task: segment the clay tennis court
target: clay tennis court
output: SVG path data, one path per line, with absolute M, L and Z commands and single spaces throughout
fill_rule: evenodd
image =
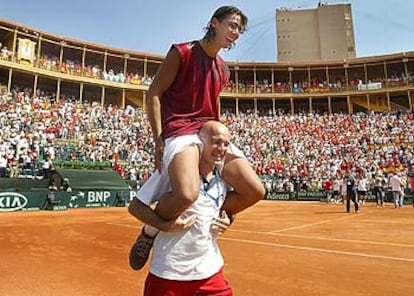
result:
M 378 208 L 373 204 L 363 206 L 360 214 L 345 214 L 343 205 L 332 205 L 316 202 L 287 202 L 263 201 L 239 215 L 233 226 L 219 240 L 225 260 L 225 275 L 233 285 L 236 296 L 269 295 L 413 295 L 414 265 L 414 209 L 410 206 L 395 210 L 389 203 L 385 208 Z M 126 208 L 97 208 L 93 209 L 72 209 L 64 211 L 13 212 L 0 214 L 0 294 L 7 296 L 39 295 L 44 296 L 54 295 L 89 296 L 141 295 L 147 267 L 141 272 L 130 271 L 127 260 L 129 248 L 140 228 L 140 224 L 129 215 Z

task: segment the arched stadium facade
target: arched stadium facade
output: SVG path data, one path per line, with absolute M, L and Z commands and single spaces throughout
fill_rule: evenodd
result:
M 221 107 L 237 114 L 244 109 L 261 110 L 282 110 L 286 113 L 312 112 L 329 113 L 350 113 L 372 110 L 377 112 L 399 110 L 405 111 L 414 109 L 414 52 L 401 52 L 392 54 L 335 61 L 319 61 L 302 63 L 274 62 L 227 62 L 231 72 L 230 82 L 221 94 Z M 102 105 L 113 104 L 124 108 L 128 105 L 145 107 L 145 96 L 158 67 L 163 60 L 163 56 L 149 53 L 119 49 L 60 36 L 44 32 L 5 20 L 0 20 L 0 90 L 9 93 L 15 86 L 31 89 L 35 94 L 38 90 L 56 94 L 56 100 L 65 97 L 79 101 L 97 102 Z

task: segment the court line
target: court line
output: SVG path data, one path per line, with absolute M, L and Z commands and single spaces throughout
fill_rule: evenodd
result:
M 350 217 L 348 216 L 344 216 L 333 219 L 332 219 L 320 221 L 313 223 L 305 224 L 296 226 L 283 229 L 272 231 L 268 233 L 278 233 L 287 231 L 292 230 L 304 228 L 317 225 L 329 223 L 333 221 L 340 220 Z
M 348 239 L 332 238 L 320 237 L 300 235 L 288 234 L 283 234 L 271 232 L 255 231 L 242 230 L 232 229 L 228 229 L 227 232 L 234 232 L 254 234 L 260 234 L 276 236 L 289 237 L 309 239 L 323 240 L 328 241 L 344 242 L 353 243 L 367 244 L 376 245 L 395 246 L 400 247 L 414 247 L 414 245 L 391 243 L 380 242 L 370 241 L 356 240 Z M 139 228 L 139 226 L 114 222 L 107 222 L 106 224 L 125 227 L 134 228 Z M 223 237 L 219 238 L 223 240 Z
M 226 231 L 231 232 L 249 233 L 252 234 L 262 234 L 276 236 L 297 238 L 312 239 L 330 241 L 344 242 L 355 243 L 365 244 L 378 245 L 392 246 L 403 247 L 407 247 L 409 248 L 414 247 L 414 245 L 385 242 L 368 241 L 362 240 L 345 239 L 335 238 L 320 237 L 314 236 L 299 235 L 289 234 L 284 234 L 272 232 L 253 231 L 241 230 L 233 229 L 229 229 Z
M 296 226 L 279 230 L 276 230 L 269 233 L 278 233 L 287 231 L 292 230 L 304 228 L 317 225 L 325 224 L 333 221 L 345 219 L 352 217 L 356 217 L 353 215 L 347 215 L 336 218 L 327 220 L 320 221 L 313 223 L 301 225 Z M 367 211 L 369 212 L 364 212 L 362 215 L 361 213 L 357 214 L 359 216 L 369 214 L 373 212 L 371 211 Z
M 120 223 L 114 222 L 106 222 L 106 224 L 118 226 L 120 226 L 132 228 L 139 228 L 139 225 L 133 225 Z
M 389 224 L 398 225 L 403 225 L 407 226 L 414 225 L 414 223 L 405 222 L 401 222 L 389 220 L 368 220 L 362 219 L 357 222 L 373 224 L 384 224 L 391 225 Z
M 362 257 L 389 260 L 399 261 L 406 262 L 414 262 L 414 259 L 409 258 L 395 257 L 379 255 L 375 255 L 362 253 L 342 251 L 339 251 L 326 249 L 307 247 L 296 246 L 292 245 L 284 244 L 270 243 L 258 241 L 241 239 L 227 238 L 221 237 L 220 240 L 226 240 L 231 241 L 251 244 L 268 246 L 285 248 L 292 249 L 308 251 L 312 251 L 344 255 Z
M 322 252 L 336 254 L 362 257 L 383 259 L 388 260 L 400 261 L 407 262 L 414 262 L 414 259 L 388 256 L 376 255 L 361 253 L 341 251 L 337 251 L 333 250 L 317 248 L 296 246 L 292 245 L 284 244 L 270 243 L 258 241 L 250 240 L 238 239 L 232 238 L 220 237 L 219 240 L 225 240 L 239 242 L 254 244 L 258 245 L 262 245 L 286 248 L 293 249 L 301 250 Z M 286 236 L 291 236 L 291 235 L 263 232 L 251 231 L 247 231 L 229 230 L 234 231 L 249 233 L 269 234 L 273 235 Z M 106 224 L 125 227 L 134 228 L 139 228 L 136 226 L 127 224 L 112 222 L 107 222 Z M 380 244 L 389 245 L 384 243 L 380 243 L 368 241 L 359 241 L 363 243 Z M 331 239 L 327 238 L 326 240 L 336 240 L 350 242 L 355 242 L 355 240 L 351 240 Z M 309 238 L 310 237 L 302 236 L 305 238 Z M 323 237 L 319 239 L 324 239 Z M 400 246 L 405 246 L 404 244 Z M 391 245 L 395 245 L 393 244 L 388 244 Z
M 325 224 L 333 221 L 337 219 L 333 219 L 331 220 L 320 221 L 318 222 L 312 223 L 295 226 L 278 230 L 268 232 L 272 234 L 275 233 L 279 233 L 288 231 L 293 230 L 309 227 L 317 225 Z

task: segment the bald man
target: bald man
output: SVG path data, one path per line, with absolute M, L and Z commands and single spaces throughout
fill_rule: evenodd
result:
M 160 230 L 155 237 L 153 255 L 151 262 L 150 271 L 146 279 L 144 295 L 232 295 L 232 288 L 224 278 L 223 273 L 223 266 L 224 262 L 217 244 L 217 236 L 227 229 L 230 224 L 230 220 L 224 210 L 227 187 L 221 175 L 221 171 L 230 142 L 231 136 L 226 127 L 217 121 L 208 121 L 203 126 L 199 134 L 203 147 L 199 164 L 200 182 L 199 197 L 179 218 L 167 221 L 159 217 L 151 208 L 152 200 L 147 200 L 142 196 L 134 199 L 131 203 L 129 209 L 130 213 L 139 220 Z

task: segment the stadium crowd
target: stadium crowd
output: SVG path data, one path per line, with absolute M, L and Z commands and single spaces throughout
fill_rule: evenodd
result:
M 328 83 L 326 78 L 317 75 L 309 80 L 307 79 L 293 79 L 291 84 L 287 78 L 276 77 L 273 86 L 270 79 L 260 79 L 256 80 L 256 86 L 253 80 L 239 79 L 238 84 L 230 80 L 223 91 L 234 93 L 238 92 L 243 93 L 302 93 L 315 93 L 336 92 L 350 90 L 355 90 L 378 89 L 385 87 L 389 87 L 405 85 L 414 83 L 414 73 L 409 72 L 408 75 L 403 72 L 389 72 L 387 78 L 383 77 L 376 77 L 365 81 L 358 75 L 349 80 L 348 86 L 345 80 L 345 76 L 332 78 Z M 154 77 L 151 75 L 142 75 L 139 73 L 132 73 L 126 72 L 122 69 L 114 69 L 107 65 L 108 69 L 103 70 L 101 65 L 91 65 L 87 64 L 82 67 L 82 62 L 71 59 L 65 59 L 60 62 L 60 58 L 55 55 L 50 56 L 46 55 L 42 55 L 38 60 L 34 59 L 34 66 L 44 69 L 72 75 L 83 76 L 115 82 L 149 86 L 152 82 Z M 12 52 L 0 43 L 0 59 L 12 61 Z
M 346 174 L 354 174 L 358 179 L 367 178 L 370 184 L 374 184 L 375 176 L 382 175 L 386 176 L 397 170 L 405 179 L 414 165 L 414 113 L 393 112 L 381 113 L 333 114 L 301 113 L 293 115 L 287 114 L 280 110 L 274 115 L 271 110 L 262 110 L 256 113 L 251 109 L 245 109 L 237 116 L 230 111 L 222 110 L 222 120 L 229 128 L 234 135 L 233 142 L 243 150 L 252 163 L 258 174 L 273 177 L 272 182 L 266 185 L 270 190 L 281 191 L 306 190 L 323 190 L 330 183 L 331 187 Z M 113 105 L 106 105 L 102 107 L 100 103 L 86 101 L 81 104 L 71 98 L 62 98 L 57 102 L 54 95 L 38 91 L 34 95 L 30 89 L 23 90 L 15 88 L 11 95 L 0 94 L 0 177 L 47 177 L 48 170 L 65 164 L 70 165 L 75 163 L 106 164 L 120 173 L 124 179 L 143 181 L 150 175 L 153 167 L 153 146 L 149 123 L 142 109 L 129 106 L 123 109 Z
M 348 86 L 344 78 L 345 77 L 333 79 L 329 82 L 325 78 L 319 77 L 315 77 L 310 80 L 295 80 L 291 83 L 287 80 L 276 78 L 273 87 L 271 81 L 266 79 L 260 80 L 256 80 L 256 93 L 291 93 L 316 93 L 337 92 L 351 90 L 380 89 L 386 87 L 393 87 L 414 83 L 414 73 L 409 73 L 406 75 L 403 73 L 394 73 L 389 76 L 389 78 L 377 77 L 366 82 L 358 77 L 349 81 Z M 237 85 L 234 81 L 230 80 L 223 91 L 235 93 L 238 92 L 242 93 L 255 93 L 255 85 L 253 80 L 244 80 L 240 79 Z
M 60 61 L 60 57 L 54 56 L 42 55 L 38 60 L 34 56 L 34 66 L 43 69 L 72 75 L 83 76 L 115 82 L 149 86 L 153 82 L 153 77 L 149 75 L 142 75 L 139 73 L 133 73 L 125 72 L 122 70 L 115 70 L 111 68 L 107 70 L 102 70 L 102 67 L 98 65 L 86 65 L 82 67 L 82 62 L 69 59 Z M 10 50 L 0 42 L 0 59 L 8 61 L 12 61 L 12 54 Z M 16 57 L 13 61 L 16 62 Z

